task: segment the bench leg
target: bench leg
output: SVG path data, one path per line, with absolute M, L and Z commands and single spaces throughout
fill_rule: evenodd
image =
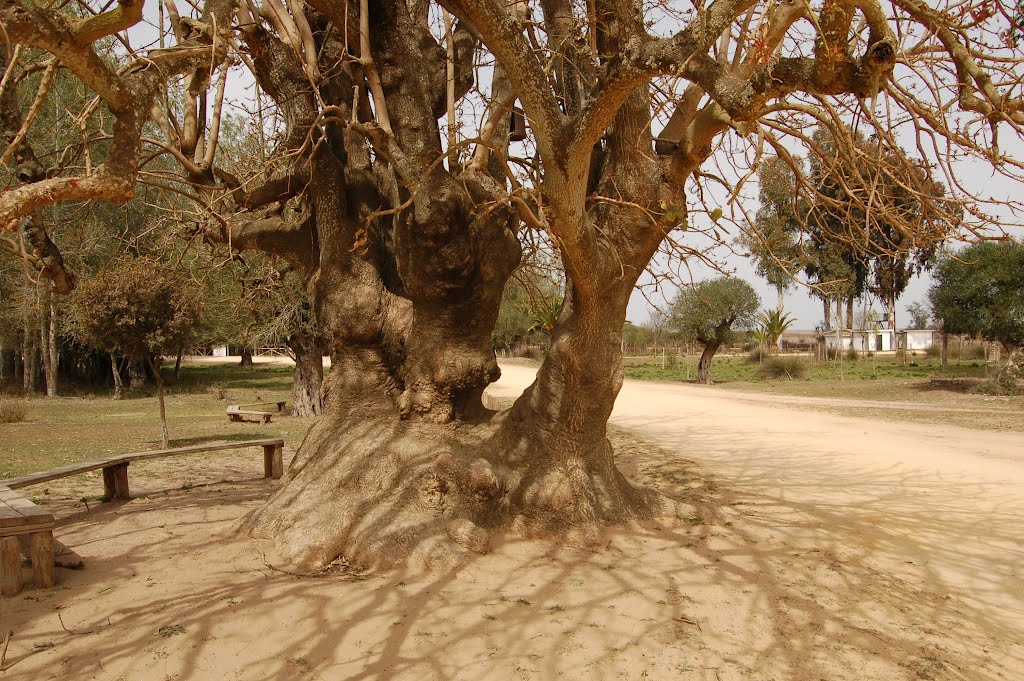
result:
M 21 564 L 20 543 L 17 536 L 0 538 L 0 593 L 5 596 L 12 596 L 18 594 L 22 588 L 22 571 Z
M 34 584 L 38 588 L 49 588 L 55 586 L 54 540 L 51 529 L 30 534 L 31 554 Z
M 283 474 L 283 447 L 279 445 L 264 445 L 264 478 L 280 479 Z
M 128 470 L 128 462 L 127 462 L 103 468 L 104 482 L 104 494 L 108 500 L 126 500 L 130 498 L 127 470 Z

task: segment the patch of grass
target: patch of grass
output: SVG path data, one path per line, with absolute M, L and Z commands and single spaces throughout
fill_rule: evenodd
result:
M 8 424 L 22 422 L 27 418 L 28 412 L 28 407 L 23 401 L 7 400 L 0 400 L 0 423 Z
M 992 380 L 977 384 L 968 389 L 969 393 L 990 396 L 1018 396 L 1024 394 L 1024 390 L 1017 384 L 1002 383 Z
M 807 373 L 807 367 L 805 362 L 802 358 L 795 356 L 774 356 L 766 359 L 758 370 L 758 377 L 764 379 L 786 379 L 793 380 L 804 378 Z
M 748 352 L 746 356 L 746 361 L 752 364 L 759 364 L 764 361 L 764 359 L 770 356 L 763 347 L 757 346 Z
M 160 428 L 159 409 L 155 395 L 112 401 L 108 392 L 75 397 L 29 398 L 21 401 L 31 410 L 31 427 L 0 425 L 0 480 L 49 468 L 126 453 L 160 448 Z M 167 399 L 168 424 L 172 447 L 219 441 L 236 441 L 282 437 L 288 447 L 297 447 L 314 419 L 277 417 L 270 425 L 231 423 L 226 420 L 224 403 L 208 390 L 210 385 L 221 384 L 237 402 L 253 402 L 261 400 L 291 400 L 291 365 L 260 364 L 244 369 L 229 362 L 224 364 L 183 364 L 180 381 L 169 389 Z

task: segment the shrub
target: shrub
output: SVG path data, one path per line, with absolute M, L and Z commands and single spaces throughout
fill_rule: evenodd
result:
M 757 372 L 758 377 L 762 379 L 797 379 L 802 378 L 806 375 L 807 367 L 805 363 L 801 358 L 793 356 L 768 356 Z
M 209 385 L 206 389 L 207 393 L 215 397 L 215 399 L 223 401 L 223 400 L 227 399 L 227 392 L 228 394 L 227 386 L 222 383 L 216 382 Z
M 845 358 L 849 361 L 855 361 L 859 360 L 860 356 L 859 352 L 855 348 L 851 347 L 845 351 Z
M 544 352 L 542 348 L 535 346 L 528 346 L 525 350 L 518 355 L 518 356 L 536 361 L 542 361 L 544 357 Z
M 982 344 L 980 345 L 971 345 L 965 348 L 963 354 L 963 359 L 970 359 L 974 360 L 986 358 L 986 346 Z
M 764 359 L 770 356 L 768 352 L 762 346 L 756 346 L 746 354 L 746 360 L 748 363 L 757 364 L 761 363 Z
M 978 394 L 990 396 L 1016 396 L 1024 394 L 1024 389 L 1015 383 L 1001 383 L 995 380 L 992 380 L 981 383 L 970 388 L 968 391 L 973 394 Z
M 28 412 L 27 406 L 24 402 L 11 400 L 0 400 L 0 423 L 15 423 L 23 421 L 27 418 Z
M 925 349 L 925 356 L 929 358 L 935 359 L 941 357 L 941 347 L 938 345 L 932 345 Z

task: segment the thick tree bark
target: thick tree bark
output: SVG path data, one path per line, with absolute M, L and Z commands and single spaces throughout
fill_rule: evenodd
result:
M 719 349 L 720 345 L 716 343 L 708 343 L 704 348 L 698 364 L 698 382 L 707 385 L 712 385 L 711 373 L 711 369 L 713 357 Z
M 942 342 L 941 349 L 941 367 L 943 371 L 948 370 L 948 339 L 949 335 L 947 332 L 943 331 L 941 335 Z
M 320 416 L 323 409 L 321 394 L 323 379 L 323 351 L 319 338 L 303 329 L 299 329 L 288 338 L 287 342 L 295 361 L 295 368 L 293 374 L 292 401 L 292 415 L 298 417 Z
M 253 361 L 252 348 L 246 346 L 242 346 L 241 353 L 240 366 L 245 367 L 249 367 L 253 366 Z

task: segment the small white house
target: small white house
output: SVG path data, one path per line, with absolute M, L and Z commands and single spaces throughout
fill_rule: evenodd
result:
M 838 345 L 845 350 L 852 348 L 860 352 L 887 352 L 895 349 L 895 335 L 891 329 L 876 329 L 872 330 L 858 330 L 851 332 L 841 332 L 841 337 L 837 338 L 834 330 L 825 334 L 825 342 L 827 347 L 834 348 Z
M 216 357 L 228 357 L 228 350 L 227 346 L 220 346 L 218 347 L 213 347 L 212 355 Z
M 933 330 L 914 330 L 908 329 L 901 332 L 900 346 L 907 350 L 925 350 L 931 347 L 934 343 L 934 334 Z

